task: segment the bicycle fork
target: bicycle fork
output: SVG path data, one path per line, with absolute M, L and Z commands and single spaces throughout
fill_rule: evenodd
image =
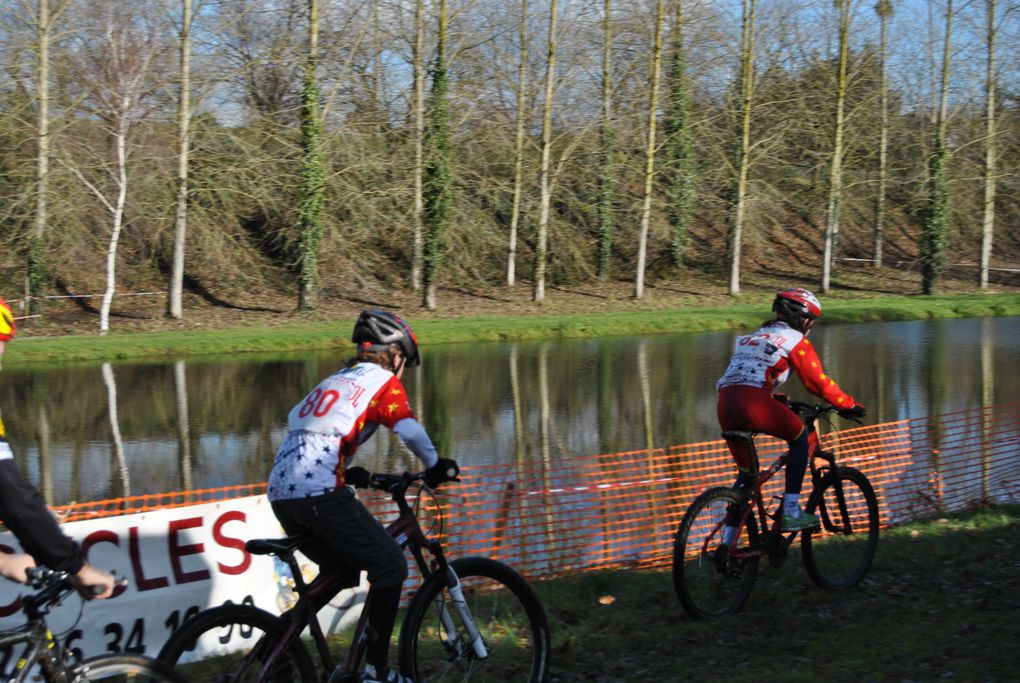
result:
M 461 582 L 452 567 L 446 567 L 447 587 L 450 598 L 448 602 L 440 591 L 434 602 L 440 621 L 448 636 L 447 646 L 456 657 L 467 652 L 467 647 L 471 648 L 478 659 L 485 659 L 488 655 L 488 651 L 481 634 L 476 625 L 466 601 Z M 452 604 L 465 628 L 468 642 L 463 644 L 461 635 L 456 626 L 453 616 L 448 608 L 448 604 Z

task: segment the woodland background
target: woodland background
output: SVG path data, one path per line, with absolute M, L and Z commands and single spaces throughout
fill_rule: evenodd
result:
M 512 0 L 0 0 L 0 292 L 32 313 L 46 302 L 26 297 L 104 294 L 78 304 L 106 321 L 115 293 L 166 291 L 166 314 L 179 319 L 181 294 L 253 308 L 290 302 L 307 309 L 334 295 L 443 307 L 435 289 L 493 291 L 513 285 L 541 303 L 545 287 L 623 287 L 640 300 L 648 283 L 682 282 L 737 294 L 743 279 L 791 273 L 826 292 L 865 265 L 919 272 L 911 286 L 930 294 L 952 266 L 978 287 L 987 287 L 989 271 L 1016 266 L 1020 250 L 1020 8 L 1014 0 Z

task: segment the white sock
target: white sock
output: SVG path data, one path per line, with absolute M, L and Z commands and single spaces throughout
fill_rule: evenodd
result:
M 785 493 L 783 497 L 784 513 L 796 518 L 801 516 L 802 512 L 799 503 L 800 493 Z

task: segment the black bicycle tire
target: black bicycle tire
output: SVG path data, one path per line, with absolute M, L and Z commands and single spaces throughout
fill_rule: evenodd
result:
M 528 628 L 535 651 L 528 674 L 527 683 L 546 683 L 549 673 L 551 644 L 548 622 L 542 603 L 528 582 L 508 565 L 488 558 L 478 557 L 469 557 L 452 561 L 450 565 L 462 582 L 470 582 L 471 578 L 484 578 L 497 582 L 510 591 L 523 609 L 528 621 Z M 445 576 L 433 575 L 420 588 L 409 605 L 402 625 L 399 643 L 399 651 L 401 671 L 415 680 L 442 680 L 435 675 L 424 676 L 418 661 L 419 651 L 419 635 L 433 601 L 445 588 Z M 476 672 L 462 673 L 456 680 L 488 680 L 484 673 L 479 677 Z
M 129 681 L 136 680 L 140 683 L 188 683 L 188 680 L 168 665 L 156 659 L 140 655 L 118 653 L 97 656 L 86 659 L 74 667 L 72 673 L 72 681 L 109 681 L 108 675 L 136 674 L 138 678 L 127 678 L 122 680 Z
M 196 639 L 208 631 L 229 626 L 247 626 L 257 628 L 268 636 L 275 642 L 281 638 L 286 627 L 283 619 L 264 610 L 250 605 L 229 604 L 204 610 L 182 624 L 167 641 L 159 653 L 157 659 L 175 667 L 183 654 Z M 318 680 L 313 662 L 304 644 L 297 637 L 286 650 L 299 676 L 297 680 L 303 683 L 314 683 Z
M 686 613 L 694 619 L 712 619 L 737 612 L 745 606 L 751 594 L 758 572 L 760 556 L 756 555 L 748 558 L 743 565 L 739 585 L 733 593 L 733 598 L 727 601 L 723 607 L 711 610 L 704 602 L 696 597 L 697 591 L 691 588 L 696 579 L 687 560 L 686 553 L 689 538 L 702 511 L 712 503 L 723 500 L 729 504 L 742 504 L 742 496 L 732 489 L 725 487 L 715 487 L 703 491 L 689 506 L 679 524 L 674 539 L 672 566 L 672 573 L 675 592 Z M 757 522 L 753 509 L 746 518 L 746 531 L 749 544 L 756 547 L 759 543 Z M 700 564 L 706 558 L 699 558 L 698 568 L 707 570 L 698 574 L 702 580 L 723 582 L 727 577 L 720 575 L 717 580 L 707 568 Z
M 817 531 L 805 531 L 802 536 L 802 558 L 809 575 L 818 586 L 833 590 L 843 590 L 853 587 L 861 581 L 870 568 L 877 550 L 880 522 L 878 502 L 873 488 L 866 476 L 857 469 L 846 466 L 838 466 L 834 473 L 825 474 L 809 499 L 806 511 L 813 514 L 822 512 L 820 506 L 828 489 L 834 485 L 836 476 L 843 482 L 844 492 L 850 484 L 858 489 L 865 502 L 868 522 L 868 537 L 862 541 L 863 552 L 853 569 L 847 576 L 838 578 L 829 575 L 815 549 L 813 539 Z M 828 507 L 824 512 L 828 515 Z

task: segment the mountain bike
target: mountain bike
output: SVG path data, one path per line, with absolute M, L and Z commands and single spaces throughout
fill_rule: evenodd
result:
M 0 675 L 4 682 L 17 683 L 39 680 L 38 675 L 47 683 L 84 683 L 92 681 L 105 681 L 109 683 L 187 683 L 186 679 L 158 660 L 143 656 L 115 653 L 100 655 L 79 661 L 71 650 L 60 643 L 47 626 L 46 616 L 54 606 L 76 590 L 70 574 L 41 567 L 28 569 L 29 585 L 39 592 L 21 597 L 21 609 L 27 620 L 22 627 L 0 632 Z M 19 644 L 24 646 L 16 660 L 14 654 Z
M 399 509 L 397 518 L 386 527 L 389 534 L 414 557 L 421 579 L 403 618 L 399 639 L 399 665 L 401 672 L 417 681 L 546 681 L 549 672 L 550 638 L 546 615 L 537 594 L 516 571 L 501 562 L 477 556 L 448 561 L 438 539 L 428 537 L 416 515 L 422 496 L 408 503 L 408 487 L 424 479 L 424 473 L 371 474 L 369 487 L 389 493 Z M 364 604 L 343 664 L 338 666 L 316 614 L 344 588 L 357 585 L 357 574 L 323 566 L 316 578 L 306 584 L 294 554 L 307 537 L 300 535 L 276 539 L 249 540 L 245 546 L 251 554 L 277 556 L 290 567 L 298 599 L 294 605 L 278 616 L 254 606 L 229 604 L 205 610 L 182 624 L 161 650 L 159 658 L 193 680 L 222 683 L 284 681 L 343 683 L 357 681 L 364 655 L 368 610 Z M 242 636 L 214 656 L 197 661 L 189 654 L 199 645 L 204 650 L 230 641 L 234 636 Z M 301 634 L 307 630 L 319 659 L 318 672 Z M 418 491 L 431 492 L 423 485 Z
M 711 618 L 738 611 L 746 604 L 757 576 L 761 557 L 766 557 L 774 568 L 782 565 L 794 540 L 800 535 L 803 562 L 813 582 L 822 587 L 841 591 L 857 584 L 868 571 L 876 551 L 880 525 L 877 497 L 870 482 L 858 469 L 837 464 L 835 453 L 821 449 L 816 422 L 833 413 L 858 422 L 854 417 L 830 405 L 801 403 L 776 395 L 802 418 L 809 432 L 809 459 L 813 489 L 806 506 L 806 512 L 819 515 L 820 527 L 798 531 L 782 531 L 782 496 L 774 496 L 770 510 L 763 496 L 763 487 L 785 464 L 790 452 L 784 453 L 762 472 L 754 440 L 756 431 L 723 431 L 723 438 L 746 441 L 751 458 L 752 483 L 742 491 L 724 487 L 710 488 L 699 495 L 687 510 L 678 527 L 674 543 L 672 573 L 676 593 L 687 614 L 695 618 Z M 723 528 L 727 522 L 738 527 L 737 539 L 731 544 L 722 544 Z

